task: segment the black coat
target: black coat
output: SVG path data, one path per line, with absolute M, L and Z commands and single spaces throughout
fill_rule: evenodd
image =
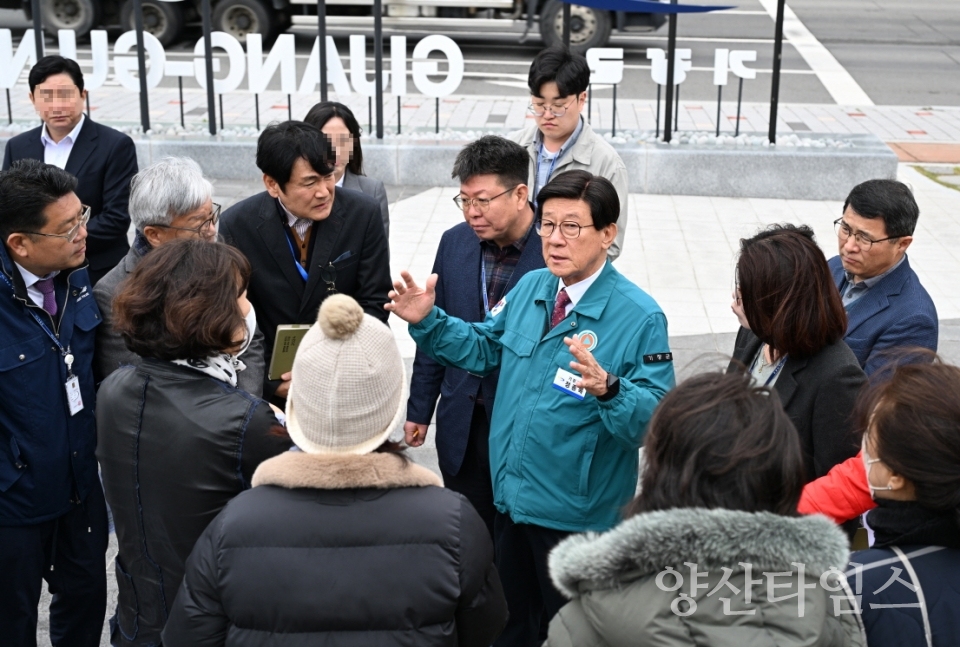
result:
M 389 453 L 358 456 L 317 455 L 290 452 L 262 464 L 254 478 L 254 488 L 232 500 L 202 535 L 187 563 L 187 571 L 163 635 L 164 647 L 325 645 L 374 646 L 394 645 L 488 647 L 506 623 L 506 604 L 493 560 L 493 548 L 485 524 L 463 496 L 441 487 L 436 475 Z
M 131 180 L 138 170 L 135 144 L 129 136 L 86 117 L 64 169 L 79 180 L 75 193 L 83 204 L 91 207 L 91 218 L 87 226 L 87 257 L 93 282 L 119 263 L 129 248 L 127 236 L 131 222 L 128 207 Z M 41 139 L 42 126 L 15 136 L 7 142 L 2 166 L 3 170 L 9 169 L 13 162 L 22 159 L 44 160 L 44 148 Z
M 100 386 L 97 401 L 97 451 L 105 493 L 113 514 L 119 548 L 115 567 L 119 591 L 117 616 L 112 623 L 112 645 L 158 645 L 159 636 L 183 576 L 184 564 L 200 534 L 229 500 L 247 488 L 259 463 L 290 448 L 290 440 L 270 433 L 277 421 L 268 403 L 190 368 L 146 358 L 139 366 L 124 366 L 111 373 Z
M 315 324 L 320 303 L 330 294 L 321 276 L 321 269 L 332 263 L 336 271 L 336 291 L 352 296 L 368 314 L 386 322 L 389 313 L 384 309 L 391 286 L 388 245 L 384 232 L 379 206 L 375 200 L 361 193 L 337 188 L 331 213 L 327 218 L 313 225 L 311 236 L 312 249 L 308 278 L 305 284 L 296 268 L 277 201 L 266 192 L 245 199 L 224 212 L 220 222 L 220 232 L 228 242 L 243 252 L 252 265 L 253 271 L 247 295 L 256 310 L 258 327 L 264 334 L 264 358 L 266 367 L 263 394 L 265 398 L 272 399 L 280 381 L 267 378 L 278 324 Z
M 826 474 L 832 467 L 857 454 L 860 444 L 853 420 L 854 408 L 860 389 L 866 382 L 866 378 L 854 354 L 842 340 L 824 348 L 815 355 L 807 358 L 788 357 L 773 387 L 780 397 L 785 410 L 798 432 L 804 457 L 807 482 Z M 733 372 L 751 364 L 762 344 L 759 338 L 751 331 L 741 327 L 736 339 L 733 359 L 728 368 L 728 372 Z

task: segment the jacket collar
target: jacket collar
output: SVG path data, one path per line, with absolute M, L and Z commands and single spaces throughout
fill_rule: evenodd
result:
M 79 175 L 82 168 L 89 156 L 93 153 L 98 135 L 96 125 L 91 118 L 85 118 L 71 150 L 71 152 L 64 169 L 75 176 Z
M 723 509 L 677 508 L 636 515 L 604 534 L 589 533 L 571 536 L 559 544 L 549 556 L 550 573 L 555 585 L 570 598 L 579 597 L 582 584 L 586 588 L 614 588 L 624 581 L 659 573 L 669 566 L 686 572 L 685 562 L 695 563 L 700 571 L 718 570 L 722 567 L 735 567 L 741 562 L 750 564 L 754 573 L 795 571 L 794 563 L 802 563 L 806 573 L 819 576 L 831 568 L 844 569 L 849 556 L 847 537 L 835 524 L 821 515 L 790 517 L 765 512 L 753 513 Z
M 794 375 L 802 370 L 807 366 L 808 358 L 791 357 L 787 360 L 780 374 L 772 387 L 779 397 L 784 408 L 788 406 L 799 384 Z M 744 328 L 740 334 L 733 356 L 748 370 L 752 361 L 762 346 L 762 341 L 751 331 Z
M 881 280 L 870 288 L 864 295 L 850 305 L 847 310 L 848 319 L 847 336 L 870 318 L 889 306 L 889 297 L 899 295 L 912 272 L 908 259 L 905 254 L 903 262 Z M 845 274 L 840 263 L 839 272 L 833 272 L 839 290 L 845 279 Z
M 599 319 L 609 300 L 611 292 L 620 273 L 607 260 L 600 274 L 576 305 L 572 311 L 595 320 Z M 550 273 L 551 279 L 543 281 L 535 297 L 535 301 L 553 304 L 557 294 L 558 279 Z
M 572 149 L 558 161 L 558 169 L 572 161 L 586 166 L 590 166 L 596 136 L 590 125 L 581 114 L 581 131 Z M 535 123 L 522 134 L 519 143 L 527 148 L 534 157 L 534 161 L 539 153 L 539 143 L 541 135 Z
M 272 485 L 290 489 L 306 488 L 326 490 L 335 490 L 365 488 L 386 489 L 433 486 L 442 487 L 443 483 L 434 473 L 399 456 L 387 453 L 373 453 L 362 455 L 312 454 L 298 451 L 290 451 L 262 462 L 255 472 L 252 481 L 252 486 Z

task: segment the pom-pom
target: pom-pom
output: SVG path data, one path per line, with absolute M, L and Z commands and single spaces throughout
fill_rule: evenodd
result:
M 363 320 L 364 312 L 356 300 L 345 294 L 336 294 L 326 298 L 319 309 L 318 322 L 326 337 L 334 339 L 343 339 L 352 335 L 358 328 Z

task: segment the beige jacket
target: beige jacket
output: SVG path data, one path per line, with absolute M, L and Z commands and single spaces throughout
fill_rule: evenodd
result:
M 584 119 L 582 130 L 573 148 L 560 159 L 550 178 L 556 177 L 560 173 L 571 170 L 585 170 L 610 180 L 616 189 L 620 201 L 621 211 L 617 222 L 618 232 L 616 239 L 608 251 L 608 257 L 611 261 L 616 259 L 621 253 L 628 217 L 628 184 L 627 173 L 624 162 L 614 148 L 593 130 Z M 535 183 L 536 163 L 539 152 L 539 139 L 537 125 L 533 122 L 525 129 L 511 133 L 506 137 L 527 149 L 531 161 L 528 179 L 528 185 L 532 191 Z

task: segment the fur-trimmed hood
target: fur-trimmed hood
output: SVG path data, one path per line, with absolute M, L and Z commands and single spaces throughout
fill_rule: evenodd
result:
M 262 462 L 255 472 L 252 481 L 252 486 L 272 485 L 290 489 L 307 488 L 330 490 L 361 488 L 388 489 L 410 487 L 443 486 L 441 479 L 432 472 L 400 456 L 388 453 L 373 453 L 362 455 L 330 454 L 313 454 L 291 451 Z
M 849 546 L 845 534 L 832 522 L 824 516 L 787 517 L 766 512 L 754 513 L 722 509 L 680 508 L 635 515 L 604 534 L 590 533 L 571 536 L 560 543 L 549 555 L 549 568 L 554 583 L 568 598 L 579 596 L 579 583 L 586 582 L 593 588 L 613 588 L 624 578 L 634 579 L 658 572 L 668 566 L 679 567 L 685 562 L 695 562 L 701 570 L 717 570 L 724 566 L 735 567 L 741 562 L 750 563 L 755 571 L 794 571 L 793 561 L 803 563 L 806 572 L 818 576 L 833 567 L 843 570 L 849 560 Z

